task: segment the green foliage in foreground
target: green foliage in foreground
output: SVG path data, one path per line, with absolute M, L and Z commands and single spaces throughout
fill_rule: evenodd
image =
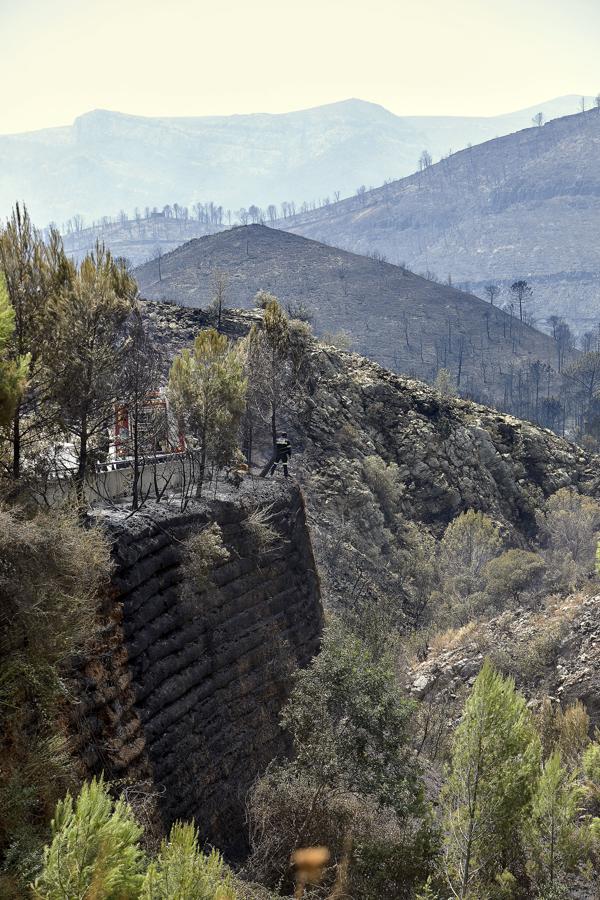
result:
M 64 801 L 59 801 L 52 824 L 52 841 L 45 850 L 43 869 L 34 886 L 33 895 L 40 900 L 72 900 L 76 898 L 101 897 L 105 900 L 117 900 L 138 897 L 142 886 L 143 855 L 138 843 L 143 829 L 137 824 L 129 807 L 121 800 L 113 802 L 102 780 L 89 783 L 85 784 L 76 800 L 68 793 Z
M 466 703 L 462 720 L 454 735 L 451 770 L 443 795 L 445 856 L 448 878 L 457 897 L 467 897 L 474 888 L 492 882 L 495 875 L 514 862 L 516 847 L 515 837 L 528 811 L 540 762 L 540 741 L 524 699 L 516 690 L 512 679 L 504 678 L 486 660 Z
M 377 803 L 392 808 L 402 816 L 422 810 L 422 791 L 420 774 L 410 747 L 409 739 L 415 704 L 404 697 L 395 678 L 390 660 L 374 658 L 357 637 L 337 623 L 325 632 L 322 651 L 307 669 L 299 673 L 291 699 L 282 716 L 282 726 L 292 734 L 295 752 L 294 769 L 310 776 L 323 790 L 346 791 L 369 797 Z
M 168 840 L 163 841 L 157 857 L 149 863 L 140 846 L 143 829 L 136 821 L 129 806 L 121 800 L 113 801 L 103 780 L 95 780 L 83 786 L 76 800 L 69 794 L 58 804 L 52 826 L 52 841 L 44 850 L 43 869 L 32 887 L 32 893 L 36 900 L 235 900 L 236 895 L 230 874 L 217 850 L 205 856 L 199 848 L 197 831 L 193 825 L 177 823 L 173 825 Z
M 217 900 L 232 900 L 236 897 L 231 876 L 227 871 L 221 856 L 215 849 L 207 855 L 203 854 L 198 847 L 198 836 L 195 827 L 190 824 L 174 823 L 168 841 L 163 841 L 158 856 L 148 867 L 144 880 L 141 893 L 141 900 Z
M 38 863 L 37 853 L 48 833 L 48 826 L 57 802 L 77 781 L 75 761 L 70 750 L 64 712 L 66 694 L 65 663 L 72 653 L 84 649 L 94 634 L 97 601 L 110 572 L 110 546 L 98 529 L 82 529 L 75 514 L 68 511 L 39 512 L 33 517 L 24 510 L 0 505 L 0 594 L 2 598 L 0 629 L 0 897 L 8 879 L 29 880 Z

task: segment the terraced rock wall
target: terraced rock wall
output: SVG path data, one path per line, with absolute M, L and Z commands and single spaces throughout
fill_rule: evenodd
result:
M 115 601 L 122 609 L 122 631 L 137 714 L 165 828 L 174 820 L 196 818 L 202 837 L 234 857 L 244 853 L 244 803 L 249 786 L 273 758 L 289 749 L 278 723 L 280 711 L 290 689 L 292 671 L 307 664 L 317 650 L 322 623 L 319 584 L 300 490 L 262 483 L 258 497 L 250 490 L 206 503 L 196 503 L 183 513 L 172 507 L 156 508 L 130 518 L 115 512 L 106 515 L 106 524 L 113 538 L 117 569 L 114 577 Z M 229 558 L 209 572 L 210 584 L 198 587 L 186 575 L 186 537 L 213 522 L 219 524 Z M 248 521 L 249 511 L 257 505 L 267 509 L 278 536 L 275 544 L 265 547 Z

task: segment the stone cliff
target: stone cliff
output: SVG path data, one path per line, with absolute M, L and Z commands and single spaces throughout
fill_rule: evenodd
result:
M 306 665 L 317 650 L 322 623 L 318 578 L 306 524 L 303 498 L 299 489 L 261 483 L 258 487 L 192 504 L 183 512 L 176 505 L 152 506 L 133 516 L 113 510 L 98 516 L 114 543 L 113 595 L 100 639 L 101 651 L 79 666 L 83 690 L 78 711 L 92 722 L 83 740 L 88 773 L 105 769 L 108 775 L 129 779 L 149 778 L 156 789 L 163 827 L 178 819 L 196 818 L 202 837 L 234 857 L 244 853 L 244 806 L 247 790 L 272 759 L 288 750 L 277 720 L 288 693 L 294 668 Z M 228 559 L 213 566 L 205 583 L 191 584 L 185 568 L 186 538 L 214 522 L 219 524 Z M 262 547 L 247 518 L 256 507 L 263 508 L 278 536 L 272 545 Z

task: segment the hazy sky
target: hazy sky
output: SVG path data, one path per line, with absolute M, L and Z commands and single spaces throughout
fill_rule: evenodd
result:
M 399 114 L 451 114 L 482 115 L 506 112 L 567 93 L 597 94 L 600 90 L 600 0 L 295 0 L 41 0 L 0 0 L 0 85 L 0 129 L 2 133 L 70 123 L 78 114 L 99 107 L 146 115 L 191 115 L 289 111 L 354 96 L 379 103 Z

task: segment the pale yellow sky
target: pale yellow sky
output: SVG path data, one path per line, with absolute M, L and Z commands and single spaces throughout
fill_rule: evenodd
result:
M 352 97 L 378 102 L 398 114 L 495 115 L 568 93 L 597 94 L 600 90 L 600 0 L 367 0 L 213 0 L 0 0 L 0 83 L 2 87 L 0 134 L 69 123 L 79 114 L 97 107 L 144 115 L 197 115 L 288 111 Z

